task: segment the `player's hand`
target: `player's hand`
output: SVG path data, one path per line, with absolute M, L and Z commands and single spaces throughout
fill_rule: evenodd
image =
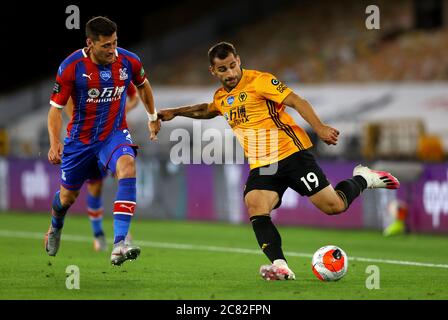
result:
M 175 116 L 173 112 L 168 109 L 164 109 L 166 110 L 160 110 L 158 113 L 158 118 L 162 120 L 163 121 L 167 121 L 172 120 Z
M 148 126 L 150 133 L 150 140 L 156 141 L 157 139 L 157 134 L 160 130 L 161 126 L 161 122 L 158 118 L 156 121 L 150 121 L 148 122 Z
M 316 132 L 320 139 L 329 145 L 336 145 L 338 140 L 339 132 L 338 130 L 329 126 L 325 125 L 323 125 L 316 130 Z
M 52 145 L 50 145 L 50 148 L 48 154 L 48 159 L 50 163 L 55 165 L 61 163 L 61 158 L 62 154 L 63 146 L 60 142 L 57 142 Z

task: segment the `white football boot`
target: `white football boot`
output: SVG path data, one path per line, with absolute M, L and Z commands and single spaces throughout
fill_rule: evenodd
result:
M 397 189 L 401 186 L 397 178 L 390 173 L 385 171 L 379 171 L 373 170 L 365 166 L 359 165 L 354 168 L 353 172 L 353 176 L 359 175 L 363 177 L 367 182 L 367 188 L 378 188 Z
M 127 260 L 134 260 L 139 256 L 141 251 L 139 247 L 125 244 L 125 243 L 124 239 L 116 244 L 114 244 L 114 247 L 111 254 L 111 264 L 116 266 L 120 266 L 121 264 Z
M 268 281 L 273 280 L 295 280 L 295 275 L 293 271 L 289 268 L 285 260 L 280 259 L 276 259 L 271 265 L 262 265 L 260 268 L 260 274 L 262 278 Z

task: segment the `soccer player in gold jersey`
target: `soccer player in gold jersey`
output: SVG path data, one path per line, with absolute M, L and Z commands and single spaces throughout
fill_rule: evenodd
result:
M 305 196 L 320 210 L 329 215 L 339 214 L 347 210 L 353 200 L 367 188 L 382 188 L 395 189 L 399 188 L 399 181 L 388 172 L 372 170 L 360 164 L 354 168 L 353 177 L 340 182 L 333 188 L 310 151 L 312 144 L 306 132 L 294 122 L 285 110 L 285 105 L 295 109 L 310 125 L 320 139 L 329 145 L 337 145 L 339 131 L 321 121 L 308 101 L 299 96 L 271 74 L 254 70 L 241 69 L 241 59 L 232 43 L 222 42 L 211 47 L 208 53 L 210 64 L 209 69 L 212 75 L 219 79 L 222 85 L 215 93 L 213 102 L 161 110 L 158 115 L 162 121 L 169 121 L 178 115 L 198 119 L 208 119 L 221 115 L 225 117 L 243 148 L 248 159 L 251 168 L 244 191 L 244 199 L 258 244 L 272 264 L 260 266 L 260 275 L 267 280 L 294 280 L 295 275 L 288 265 L 282 249 L 281 237 L 270 217 L 271 211 L 281 205 L 282 196 L 288 187 Z

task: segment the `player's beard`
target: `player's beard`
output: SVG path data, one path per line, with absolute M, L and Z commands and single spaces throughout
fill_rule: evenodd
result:
M 113 63 L 115 60 L 115 54 L 113 53 L 110 55 L 106 55 L 106 59 L 108 62 L 109 63 Z
M 94 52 L 92 52 L 94 55 L 96 59 L 100 64 L 104 65 L 112 63 L 115 61 L 115 56 L 113 53 L 110 55 L 106 53 L 101 53 L 97 54 Z
M 110 54 L 105 54 L 104 57 L 103 61 L 105 62 L 102 64 L 108 64 L 113 63 L 115 59 L 114 54 L 108 55 Z
M 235 88 L 237 85 L 239 81 L 239 78 L 237 77 L 233 77 L 235 78 L 228 78 L 224 80 L 224 84 L 226 88 L 231 89 Z

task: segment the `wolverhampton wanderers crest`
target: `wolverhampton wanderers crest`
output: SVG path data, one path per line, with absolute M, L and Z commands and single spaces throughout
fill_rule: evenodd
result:
M 247 94 L 245 92 L 241 92 L 238 97 L 238 98 L 240 102 L 244 102 L 247 98 Z

